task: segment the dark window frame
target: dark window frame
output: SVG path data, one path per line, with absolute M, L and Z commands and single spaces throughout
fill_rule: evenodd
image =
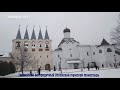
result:
M 32 51 L 35 51 L 35 48 L 32 48 Z
M 89 56 L 89 52 L 87 52 L 87 56 Z
M 107 48 L 107 52 L 112 52 L 112 49 L 111 48 Z
M 100 48 L 99 53 L 102 53 L 102 50 Z

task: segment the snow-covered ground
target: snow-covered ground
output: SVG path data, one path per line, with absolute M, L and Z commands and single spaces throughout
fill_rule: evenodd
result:
M 103 69 L 98 70 L 92 69 L 91 68 L 89 72 L 87 69 L 84 69 L 82 72 L 81 69 L 76 69 L 66 70 L 62 70 L 62 74 L 61 75 L 61 71 L 47 71 L 43 70 L 41 71 L 41 75 L 38 75 L 37 71 L 32 71 L 32 76 L 30 76 L 30 72 L 29 71 L 25 71 L 24 74 L 24 76 L 20 76 L 21 72 L 19 72 L 12 74 L 4 76 L 2 77 L 5 78 L 120 78 L 120 68 L 118 69 L 105 68 Z M 28 76 L 25 76 L 26 75 Z

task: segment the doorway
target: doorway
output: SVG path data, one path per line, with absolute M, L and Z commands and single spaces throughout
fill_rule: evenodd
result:
M 74 69 L 79 69 L 79 64 L 78 63 L 74 63 Z
M 45 70 L 50 70 L 50 64 L 46 64 L 45 66 Z

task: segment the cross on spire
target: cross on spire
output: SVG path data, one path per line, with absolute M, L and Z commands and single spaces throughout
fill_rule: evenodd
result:
M 22 25 L 19 25 L 19 31 L 21 26 Z

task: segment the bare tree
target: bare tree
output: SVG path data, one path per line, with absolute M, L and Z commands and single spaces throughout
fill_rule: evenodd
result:
M 119 44 L 120 46 L 120 15 L 119 13 L 117 24 L 119 24 L 115 27 L 117 28 L 112 29 L 114 30 L 110 32 L 111 37 L 111 41 L 115 44 Z
M 29 49 L 24 46 L 20 46 L 18 49 L 17 47 L 18 53 L 17 52 L 15 56 L 12 55 L 12 56 L 14 59 L 14 64 L 20 66 L 21 67 L 22 75 L 24 71 L 24 68 L 28 66 L 28 65 L 32 65 L 31 66 L 35 63 L 35 60 L 32 59 L 32 54 L 29 52 L 28 51 L 27 49 Z M 15 59 L 15 57 L 16 57 L 16 58 Z

